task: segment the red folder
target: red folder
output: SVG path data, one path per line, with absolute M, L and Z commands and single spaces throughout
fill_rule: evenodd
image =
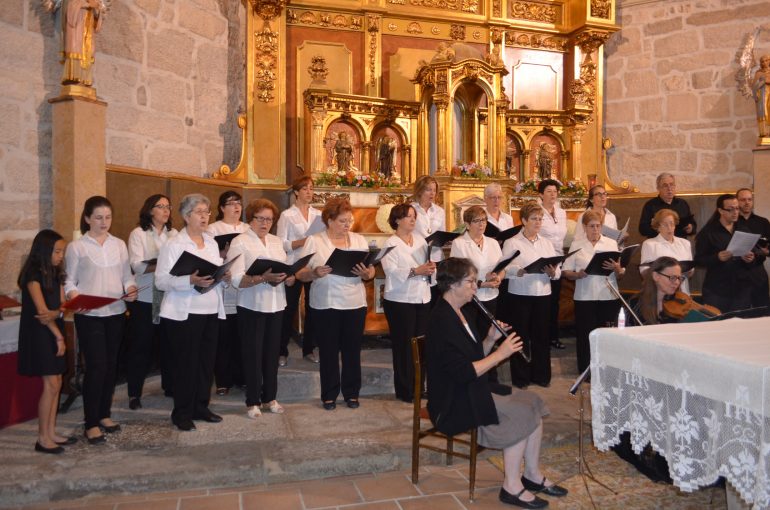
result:
M 61 310 L 70 310 L 74 311 L 83 310 L 94 310 L 118 301 L 120 298 L 97 296 L 84 294 L 80 294 L 74 298 L 67 301 L 61 305 Z

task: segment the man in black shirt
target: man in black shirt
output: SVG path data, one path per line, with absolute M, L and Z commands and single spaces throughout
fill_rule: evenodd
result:
M 696 265 L 707 268 L 702 288 L 703 302 L 718 308 L 723 312 L 747 309 L 751 306 L 752 282 L 752 267 L 755 256 L 753 251 L 739 258 L 726 250 L 735 230 L 748 231 L 745 226 L 736 224 L 740 215 L 737 198 L 731 194 L 725 194 L 718 197 L 716 212 L 696 236 L 695 260 Z
M 660 173 L 656 179 L 656 185 L 659 195 L 645 203 L 643 207 L 639 223 L 639 231 L 641 235 L 650 238 L 656 237 L 659 233 L 650 225 L 655 214 L 662 209 L 670 209 L 676 211 L 679 216 L 680 220 L 675 230 L 675 236 L 685 238 L 690 235 L 695 234 L 697 226 L 688 204 L 685 200 L 675 196 L 676 192 L 676 188 L 674 176 L 669 173 Z
M 770 253 L 770 221 L 753 213 L 754 199 L 752 189 L 742 188 L 736 192 L 740 210 L 740 215 L 737 222 L 737 226 L 747 227 L 744 229 L 761 236 L 755 251 L 755 259 L 752 266 L 752 284 L 751 307 L 757 307 L 770 306 L 770 288 L 767 271 L 764 266 L 764 261 Z M 767 315 L 766 311 L 761 315 Z

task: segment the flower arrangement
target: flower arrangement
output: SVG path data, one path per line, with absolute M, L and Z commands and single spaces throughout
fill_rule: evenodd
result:
M 574 197 L 578 198 L 587 196 L 587 189 L 583 182 L 579 180 L 572 180 L 564 182 L 556 180 L 559 184 L 559 195 L 563 197 Z M 538 193 L 538 186 L 542 179 L 531 179 L 526 181 L 517 183 L 515 189 L 516 194 L 537 195 Z
M 492 176 L 492 172 L 491 168 L 485 165 L 481 165 L 475 162 L 469 162 L 463 163 L 458 160 L 451 170 L 452 176 L 457 177 L 480 179 L 487 179 Z
M 354 172 L 335 171 L 323 172 L 315 179 L 314 184 L 318 186 L 347 187 L 369 188 L 394 187 L 399 185 L 396 183 L 392 183 L 388 177 L 381 173 L 373 173 L 366 175 L 358 174 Z

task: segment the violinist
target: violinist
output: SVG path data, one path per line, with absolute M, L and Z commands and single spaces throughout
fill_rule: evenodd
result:
M 639 294 L 630 300 L 631 307 L 638 317 L 643 321 L 643 325 L 677 322 L 679 320 L 662 312 L 666 298 L 676 294 L 685 278 L 682 274 L 679 262 L 672 257 L 662 256 L 650 263 L 649 270 L 643 274 L 642 284 Z

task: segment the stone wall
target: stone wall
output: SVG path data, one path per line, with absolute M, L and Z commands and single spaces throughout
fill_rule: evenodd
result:
M 96 38 L 95 85 L 99 98 L 107 102 L 106 163 L 205 176 L 217 170 L 222 163 L 238 164 L 241 136 L 236 123 L 243 96 L 243 5 L 236 0 L 112 0 L 101 31 Z M 39 229 L 51 226 L 51 107 L 47 100 L 58 95 L 61 67 L 58 62 L 59 42 L 53 16 L 42 9 L 40 0 L 1 0 L 0 5 L 0 203 L 0 265 L 8 270 L 0 274 L 0 293 L 14 292 L 16 275 L 32 238 Z
M 619 0 L 619 22 L 623 28 L 608 41 L 605 50 L 606 62 L 605 135 L 613 140 L 615 147 L 609 154 L 610 176 L 615 183 L 628 178 L 643 191 L 653 191 L 655 176 L 662 171 L 670 171 L 676 175 L 680 190 L 732 190 L 739 186 L 752 186 L 752 148 L 756 145 L 757 137 L 754 102 L 742 96 L 737 89 L 735 77 L 738 67 L 735 56 L 748 34 L 761 25 L 768 29 L 760 35 L 756 53 L 757 59 L 770 48 L 770 2 L 761 0 Z

